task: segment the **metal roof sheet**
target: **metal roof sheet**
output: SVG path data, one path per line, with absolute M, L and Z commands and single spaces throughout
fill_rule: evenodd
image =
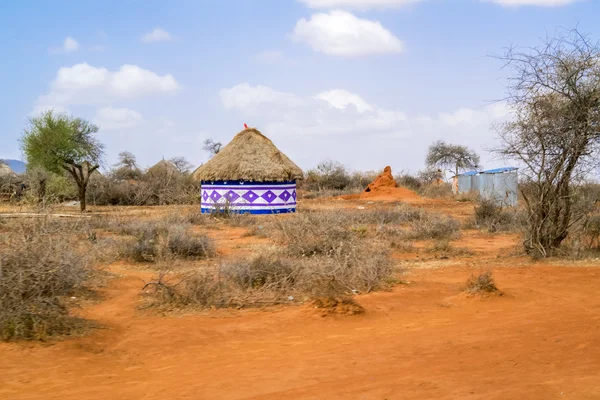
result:
M 479 174 L 491 174 L 507 172 L 518 170 L 518 168 L 514 167 L 500 167 L 502 168 L 497 168 L 488 170 L 480 171 L 471 171 L 460 174 L 457 176 L 471 176 Z
M 513 171 L 519 169 L 515 167 L 502 167 L 500 168 L 493 169 L 482 171 L 480 172 L 483 173 L 490 174 L 507 172 Z

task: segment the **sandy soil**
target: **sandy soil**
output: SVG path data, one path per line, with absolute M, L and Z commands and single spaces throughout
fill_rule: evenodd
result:
M 323 317 L 308 306 L 271 308 L 263 310 L 220 310 L 165 316 L 139 310 L 141 287 L 153 274 L 121 264 L 110 267 L 117 276 L 102 292 L 103 300 L 79 311 L 83 316 L 98 321 L 103 327 L 83 337 L 48 343 L 0 343 L 0 399 L 391 399 L 600 399 L 600 266 L 598 262 L 550 264 L 534 263 L 510 252 L 519 243 L 515 235 L 490 236 L 469 230 L 457 245 L 468 247 L 474 255 L 447 260 L 413 262 L 403 278 L 405 282 L 391 291 L 357 297 L 366 311 L 364 315 Z M 223 255 L 250 253 L 250 247 L 264 245 L 263 239 L 245 237 L 243 228 L 214 230 Z M 491 268 L 503 295 L 484 298 L 463 295 L 462 286 L 470 274 Z M 463 204 L 448 209 L 459 215 Z M 337 207 L 340 201 L 330 201 L 328 206 Z

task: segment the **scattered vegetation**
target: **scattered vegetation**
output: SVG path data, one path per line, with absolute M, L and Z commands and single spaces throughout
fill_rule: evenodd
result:
M 121 242 L 120 254 L 123 258 L 138 262 L 154 262 L 163 261 L 174 258 L 201 259 L 215 255 L 215 247 L 213 241 L 207 236 L 203 234 L 196 234 L 191 232 L 188 225 L 174 221 L 172 215 L 160 220 L 137 221 L 118 225 L 117 230 L 122 234 L 128 235 L 134 238 Z
M 482 294 L 499 292 L 494 280 L 493 275 L 491 271 L 487 271 L 478 275 L 471 275 L 467 282 L 465 287 L 465 291 L 471 294 Z
M 83 327 L 82 321 L 69 313 L 67 304 L 70 297 L 82 291 L 93 273 L 91 269 L 96 260 L 94 249 L 86 251 L 77 245 L 86 240 L 83 227 L 76 223 L 48 220 L 34 220 L 11 224 L 9 234 L 4 233 L 0 234 L 0 335 L 4 340 L 15 339 L 45 339 L 51 336 L 73 334 Z
M 514 113 L 514 118 L 498 128 L 503 145 L 499 152 L 502 156 L 516 160 L 524 166 L 519 172 L 526 182 L 522 194 L 528 215 L 524 249 L 535 257 L 553 256 L 570 234 L 574 233 L 573 227 L 583 218 L 582 211 L 576 207 L 577 188 L 596 166 L 600 137 L 598 130 L 600 120 L 600 71 L 598 64 L 600 57 L 600 46 L 576 30 L 561 32 L 555 37 L 547 39 L 539 46 L 526 50 L 510 48 L 503 58 L 515 73 L 509 80 L 509 103 Z
M 408 236 L 413 239 L 447 239 L 458 238 L 460 234 L 460 223 L 455 219 L 449 216 L 443 215 L 436 215 L 424 214 L 428 216 L 415 221 L 411 225 L 411 232 Z
M 477 227 L 486 229 L 489 233 L 504 231 L 513 232 L 521 230 L 522 227 L 525 222 L 523 216 L 514 208 L 508 208 L 499 206 L 493 201 L 484 199 L 479 201 L 475 208 L 475 223 Z

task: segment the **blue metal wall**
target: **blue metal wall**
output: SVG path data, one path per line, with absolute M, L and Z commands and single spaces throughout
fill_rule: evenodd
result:
M 492 200 L 497 204 L 503 206 L 517 206 L 518 198 L 518 177 L 517 168 L 507 167 L 492 170 L 462 174 L 458 176 L 458 193 L 465 193 L 475 191 L 479 193 L 482 198 Z

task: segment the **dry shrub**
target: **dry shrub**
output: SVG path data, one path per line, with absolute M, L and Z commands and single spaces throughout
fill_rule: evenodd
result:
M 367 210 L 359 213 L 354 213 L 352 217 L 358 222 L 368 224 L 376 224 L 380 225 L 395 224 L 404 224 L 423 219 L 426 212 L 421 209 L 404 204 L 401 204 L 394 208 L 383 208 Z
M 441 239 L 433 242 L 431 246 L 427 250 L 428 252 L 438 254 L 443 257 L 458 256 L 469 256 L 474 253 L 468 249 L 464 248 L 459 248 L 454 246 L 446 239 Z
M 339 246 L 350 242 L 355 235 L 347 226 L 352 222 L 344 219 L 346 213 L 322 212 L 313 212 L 293 215 L 289 218 L 279 218 L 271 220 L 272 224 L 267 231 L 268 235 L 277 241 L 285 244 L 287 252 L 290 256 L 305 256 L 329 253 Z
M 584 236 L 586 236 L 588 245 L 587 246 L 588 249 L 596 249 L 600 248 L 600 216 L 598 215 L 588 216 L 584 224 L 583 231 Z
M 301 281 L 305 284 L 300 286 L 305 293 L 310 293 L 312 298 L 337 298 L 358 293 L 367 293 L 384 289 L 393 272 L 393 265 L 388 252 L 376 247 L 370 247 L 368 243 L 361 243 L 360 245 L 349 247 L 339 247 L 332 253 L 326 256 L 309 257 L 302 261 L 302 276 Z
M 330 298 L 320 298 L 313 301 L 314 308 L 321 310 L 321 315 L 326 316 L 335 314 L 342 315 L 355 315 L 362 314 L 366 311 L 361 305 L 356 302 L 354 298 L 349 297 L 345 297 L 340 299 Z
M 297 265 L 275 253 L 269 254 L 261 254 L 249 261 L 240 261 L 224 264 L 221 268 L 221 273 L 223 277 L 239 287 L 245 289 L 288 290 L 294 286 L 298 280 L 300 274 Z
M 424 197 L 436 199 L 450 199 L 454 197 L 452 190 L 452 185 L 448 183 L 442 183 L 440 184 L 430 184 L 422 187 L 418 194 Z
M 472 294 L 482 294 L 498 292 L 499 290 L 496 285 L 491 271 L 487 271 L 478 275 L 471 275 L 467 282 L 465 287 L 465 291 Z
M 221 307 L 230 306 L 232 299 L 230 292 L 218 276 L 207 271 L 201 270 L 190 271 L 181 275 L 177 283 L 169 282 L 166 278 L 167 271 L 164 270 L 160 272 L 156 281 L 147 283 L 144 288 L 153 287 L 153 301 L 151 305 L 162 307 L 185 307 L 189 306 L 202 307 Z
M 487 229 L 489 232 L 508 231 L 516 231 L 520 229 L 525 222 L 523 216 L 520 215 L 516 209 L 509 209 L 496 205 L 496 203 L 490 200 L 483 199 L 479 201 L 478 205 L 475 208 L 475 224 L 480 227 Z
M 449 216 L 444 215 L 426 214 L 426 217 L 422 218 L 411 223 L 411 231 L 408 235 L 413 239 L 448 239 L 457 238 L 460 234 L 460 223 L 455 219 Z
M 261 254 L 249 260 L 240 260 L 223 264 L 217 271 L 199 270 L 181 275 L 181 281 L 174 285 L 164 285 L 155 299 L 157 305 L 168 306 L 227 307 L 233 306 L 237 307 L 287 303 L 291 302 L 320 299 L 330 303 L 343 303 L 354 295 L 384 289 L 390 284 L 393 266 L 387 252 L 365 244 L 358 245 L 355 241 L 352 246 L 341 246 L 328 253 L 304 257 L 300 256 L 294 257 L 284 250 L 277 250 Z
M 168 233 L 167 248 L 172 255 L 183 258 L 207 258 L 212 256 L 216 253 L 213 241 L 208 236 L 204 235 L 190 234 L 190 232 L 183 227 L 177 226 L 169 228 Z
M 119 229 L 120 233 L 133 236 L 133 239 L 121 241 L 120 256 L 126 259 L 138 262 L 154 262 L 174 258 L 190 258 L 201 259 L 213 256 L 216 251 L 214 243 L 209 237 L 203 234 L 194 234 L 189 231 L 188 224 L 173 223 L 172 219 L 137 221 L 121 225 Z
M 94 251 L 86 251 L 86 247 L 93 246 L 88 242 L 84 246 L 74 238 L 74 234 L 81 233 L 82 226 L 78 223 L 50 220 L 42 220 L 30 221 L 20 220 L 18 224 L 11 224 L 9 232 L 0 234 L 0 247 L 2 255 L 0 259 L 0 336 L 4 339 L 44 339 L 51 336 L 69 334 L 80 329 L 83 325 L 81 320 L 69 314 L 65 299 L 83 288 L 91 273 L 90 265 L 94 260 Z
M 404 187 L 417 192 L 423 187 L 423 182 L 417 177 L 411 175 L 407 173 L 402 173 L 398 176 L 396 176 L 395 180 L 399 186 Z

